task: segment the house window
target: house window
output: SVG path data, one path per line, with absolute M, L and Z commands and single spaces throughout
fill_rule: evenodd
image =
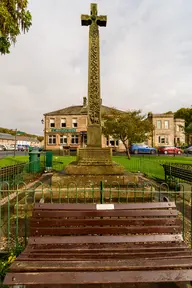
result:
M 116 140 L 116 141 L 115 145 L 118 146 L 119 146 L 119 140 Z
M 77 119 L 72 119 L 72 126 L 73 128 L 77 128 Z
M 157 120 L 157 129 L 161 129 L 161 120 Z
M 168 137 L 162 136 L 158 136 L 158 143 L 161 144 L 169 144 L 169 140 Z
M 164 125 L 165 129 L 169 129 L 169 120 L 165 120 L 164 124 L 165 126 Z
M 66 127 L 66 119 L 64 118 L 62 119 L 61 120 L 61 127 Z
M 71 144 L 78 144 L 78 139 L 79 141 L 78 136 L 79 135 L 72 135 L 71 138 Z
M 160 141 L 161 144 L 165 144 L 165 137 L 161 137 L 160 139 L 161 143 Z
M 109 143 L 110 141 L 110 146 L 115 146 L 115 142 L 114 139 L 110 139 Z
M 50 119 L 50 127 L 54 128 L 55 126 L 55 119 L 51 118 L 53 119 Z
M 61 135 L 60 136 L 60 144 L 66 145 L 67 143 L 67 136 Z
M 48 143 L 51 144 L 56 144 L 56 135 L 49 135 L 48 138 Z
M 109 146 L 109 137 L 107 137 L 106 140 L 106 146 Z

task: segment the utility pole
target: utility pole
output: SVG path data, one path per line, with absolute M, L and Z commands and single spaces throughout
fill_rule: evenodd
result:
M 16 140 L 17 133 L 17 129 L 15 129 L 15 138 L 14 151 L 14 158 L 16 155 L 16 148 L 17 138 Z

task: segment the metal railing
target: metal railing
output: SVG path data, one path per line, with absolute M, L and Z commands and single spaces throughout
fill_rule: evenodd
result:
M 105 186 L 101 180 L 100 187 L 88 184 L 83 187 L 78 187 L 75 182 L 69 183 L 67 187 L 63 188 L 59 185 L 55 187 L 38 182 L 29 187 L 26 183 L 22 182 L 18 184 L 16 189 L 14 190 L 9 189 L 5 191 L 0 188 L 0 225 L 1 249 L 6 249 L 16 247 L 21 245 L 25 246 L 29 235 L 29 226 L 33 205 L 36 203 L 118 203 L 141 202 L 166 201 L 174 201 L 179 211 L 179 216 L 181 220 L 184 240 L 186 241 L 187 245 L 192 247 L 192 209 L 191 205 L 192 201 L 192 186 L 183 184 L 177 184 L 174 191 L 169 189 L 166 183 L 156 186 L 146 182 L 140 185 L 132 182 L 128 183 L 126 187 L 122 188 L 118 182 L 113 182 L 111 185 Z
M 5 182 L 9 184 L 9 188 L 11 187 L 15 187 L 18 183 L 25 182 L 29 182 L 37 178 L 37 173 L 38 175 L 45 171 L 45 162 L 43 161 L 33 161 L 35 162 L 20 163 L 16 163 L 18 164 L 2 167 L 0 169 L 0 184 L 3 183 L 5 187 Z M 38 171 L 37 168 L 37 164 L 38 166 Z

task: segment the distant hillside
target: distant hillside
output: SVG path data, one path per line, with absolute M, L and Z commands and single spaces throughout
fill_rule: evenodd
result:
M 5 133 L 13 135 L 15 135 L 15 130 L 11 129 L 4 128 L 0 127 L 0 133 Z M 41 136 L 30 134 L 24 132 L 23 134 L 22 132 L 22 136 L 26 136 L 34 138 L 36 138 L 40 141 L 41 141 L 45 138 L 42 136 Z

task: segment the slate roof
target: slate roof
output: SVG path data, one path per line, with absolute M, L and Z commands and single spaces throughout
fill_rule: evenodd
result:
M 0 139 L 7 139 L 8 140 L 15 139 L 15 136 L 14 136 L 10 134 L 4 133 L 0 133 Z
M 87 106 L 80 105 L 78 106 L 71 106 L 58 110 L 50 112 L 44 114 L 44 116 L 49 116 L 54 115 L 52 116 L 59 115 L 82 115 L 82 114 L 86 115 L 87 113 Z M 101 113 L 105 113 L 110 114 L 110 112 L 112 108 L 107 106 L 101 105 Z M 121 110 L 116 110 L 119 111 Z

